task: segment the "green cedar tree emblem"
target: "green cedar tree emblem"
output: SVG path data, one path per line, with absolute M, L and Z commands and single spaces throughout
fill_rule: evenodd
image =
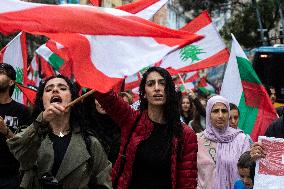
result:
M 16 67 L 16 82 L 22 84 L 23 84 L 23 69 L 22 69 L 18 67 Z M 14 95 L 16 99 L 18 99 L 21 92 L 19 88 L 16 86 L 15 87 Z
M 201 60 L 201 59 L 197 57 L 199 56 L 198 55 L 206 52 L 201 51 L 204 50 L 196 45 L 189 45 L 181 49 L 179 53 L 182 60 L 183 61 L 188 61 L 186 60 L 191 59 L 192 64 L 193 62 Z

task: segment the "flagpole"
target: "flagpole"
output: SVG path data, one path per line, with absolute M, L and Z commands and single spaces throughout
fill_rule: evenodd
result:
M 86 93 L 77 98 L 68 104 L 67 105 L 65 108 L 66 109 L 73 106 L 73 105 L 87 97 L 95 92 L 94 90 L 91 90 Z
M 178 75 L 181 81 L 184 86 L 186 93 L 193 99 L 197 98 L 196 97 L 196 96 L 192 90 L 191 89 L 187 89 L 185 85 L 184 81 L 181 76 L 179 72 Z
M 186 88 L 184 81 L 181 76 L 179 72 L 178 75 L 184 87 L 187 94 L 189 94 L 191 90 Z

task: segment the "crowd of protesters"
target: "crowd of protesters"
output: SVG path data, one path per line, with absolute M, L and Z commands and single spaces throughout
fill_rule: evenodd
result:
M 95 92 L 74 105 L 69 107 L 69 103 L 79 96 L 79 87 L 65 77 L 60 75 L 47 78 L 41 82 L 37 92 L 35 104 L 31 113 L 27 107 L 14 101 L 11 97 L 15 86 L 16 73 L 13 67 L 5 63 L 0 63 L 0 169 L 0 187 L 9 189 L 18 188 L 30 189 L 45 188 L 103 188 L 126 189 L 187 189 L 191 188 L 208 189 L 246 189 L 253 188 L 254 178 L 255 160 L 266 156 L 266 152 L 260 143 L 252 143 L 250 136 L 237 127 L 240 114 L 237 105 L 231 104 L 223 96 L 202 93 L 202 90 L 194 92 L 188 89 L 184 95 L 177 91 L 171 76 L 165 69 L 158 67 L 151 67 L 143 75 L 139 88 L 139 101 L 138 109 L 130 106 L 133 102 L 132 96 L 126 92 L 116 94 L 113 90 L 106 93 Z M 284 138 L 283 115 L 278 119 L 274 121 L 264 135 L 268 136 Z

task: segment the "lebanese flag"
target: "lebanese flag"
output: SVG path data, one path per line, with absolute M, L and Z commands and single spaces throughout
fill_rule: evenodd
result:
M 27 80 L 27 52 L 26 39 L 26 35 L 24 32 L 20 32 L 17 36 L 8 43 L 0 52 L 0 62 L 2 62 L 7 63 L 13 66 L 16 71 L 16 82 L 23 84 L 25 84 Z M 14 100 L 20 103 L 25 104 L 25 100 L 23 95 L 17 86 L 16 86 L 13 94 L 12 97 Z
M 153 64 L 162 59 L 166 54 L 197 40 L 201 39 L 201 37 L 187 32 L 168 29 L 120 10 L 76 5 L 60 6 L 37 4 L 12 0 L 3 1 L 0 8 L 0 31 L 7 33 L 15 31 L 19 29 L 28 31 L 32 33 L 43 34 L 52 39 L 60 43 L 67 48 L 73 63 L 72 69 L 76 80 L 81 86 L 98 90 L 104 92 L 109 90 L 126 76 L 134 74 L 144 67 Z M 72 34 L 66 32 L 79 32 L 80 34 Z M 64 32 L 66 33 L 55 33 L 53 32 Z M 82 34 L 93 34 L 94 35 L 83 35 Z
M 58 42 L 68 49 L 69 54 L 73 63 L 72 69 L 76 80 L 82 87 L 90 88 L 105 92 L 109 90 L 127 76 L 132 75 L 148 65 L 153 64 L 160 60 L 168 53 L 184 45 L 184 44 L 189 42 L 186 40 L 172 40 L 168 41 L 165 39 L 155 39 L 147 37 L 108 36 L 96 36 L 73 34 L 54 34 L 56 35 L 49 34 L 48 36 Z
M 209 67 L 213 67 L 220 64 L 227 62 L 229 57 L 229 53 L 218 32 L 213 24 L 211 19 L 206 10 L 188 24 L 181 29 L 194 33 L 201 34 L 205 36 L 204 38 L 190 45 L 183 48 L 184 49 L 179 49 L 167 55 L 164 59 L 155 65 L 165 68 L 169 71 L 171 75 L 175 75 L 179 73 L 189 73 L 197 70 L 201 70 Z M 129 78 L 126 78 L 125 86 L 129 89 L 139 86 L 141 76 L 139 76 L 139 73 L 135 73 L 134 75 Z M 192 84 L 188 83 L 190 85 L 187 87 L 192 87 Z M 197 56 L 192 56 L 195 54 Z
M 160 67 L 166 68 L 170 67 L 176 70 L 180 73 L 185 73 L 189 72 L 203 69 L 216 66 L 227 62 L 229 57 L 229 53 L 223 41 L 218 32 L 213 24 L 211 19 L 207 11 L 206 10 L 188 24 L 181 29 L 193 33 L 200 35 L 204 35 L 204 38 L 185 47 L 169 54 L 165 57 L 163 59 L 157 66 L 162 66 Z
M 143 18 L 147 20 L 150 20 L 155 14 L 158 11 L 169 1 L 167 0 L 139 0 L 128 4 L 117 7 L 116 8 L 133 14 L 138 17 Z
M 0 8 L 0 31 L 5 34 L 9 34 L 20 30 L 35 34 L 56 33 L 76 33 L 92 35 L 134 36 L 157 37 L 161 38 L 182 39 L 186 39 L 193 42 L 200 38 L 193 34 L 187 32 L 170 29 L 140 18 L 121 10 L 116 9 L 91 6 L 65 4 L 63 5 L 50 5 L 25 2 L 17 0 L 0 0 L 1 5 Z
M 47 62 L 51 64 L 53 68 L 61 74 L 70 77 L 71 71 L 71 64 L 67 52 L 66 48 L 59 43 L 51 40 L 49 40 L 46 44 L 39 47 L 36 51 L 38 55 L 44 58 Z M 146 19 L 151 19 L 158 10 L 167 3 L 168 0 L 141 0 L 126 4 L 115 8 L 134 14 L 137 16 Z M 142 75 L 138 72 L 138 73 L 133 75 L 126 78 L 125 83 L 125 90 L 130 90 L 138 86 Z M 90 2 L 95 6 L 99 6 L 95 0 Z M 66 61 L 69 64 L 65 64 Z
M 263 136 L 267 128 L 273 120 L 277 119 L 277 115 L 275 110 L 265 89 L 254 70 L 252 67 L 251 63 L 246 56 L 244 52 L 233 35 L 232 34 L 233 39 L 230 57 L 225 73 L 221 90 L 221 95 L 228 99 L 230 103 L 231 102 L 237 105 L 240 111 L 240 118 L 238 127 L 246 132 L 244 133 L 250 134 L 253 141 L 257 141 L 258 136 Z

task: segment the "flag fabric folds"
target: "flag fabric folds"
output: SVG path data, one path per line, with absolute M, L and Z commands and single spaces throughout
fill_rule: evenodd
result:
M 267 93 L 264 87 L 253 69 L 251 64 L 244 52 L 238 43 L 234 36 L 233 37 L 230 57 L 225 73 L 221 90 L 221 95 L 228 99 L 232 103 L 236 104 L 240 111 L 239 129 L 243 129 L 245 133 L 250 134 L 253 141 L 257 141 L 258 136 L 262 136 L 265 132 L 270 123 L 277 118 L 276 110 L 275 110 Z
M 27 81 L 27 54 L 26 39 L 26 35 L 24 32 L 20 32 L 17 36 L 8 43 L 0 52 L 0 62 L 3 62 L 12 65 L 13 67 L 16 71 L 16 82 L 25 85 Z M 25 104 L 26 103 L 25 99 L 23 95 L 18 87 L 15 87 L 15 89 L 12 98 L 18 102 Z
M 229 53 L 223 41 L 218 32 L 213 24 L 211 19 L 207 11 L 206 10 L 188 24 L 181 29 L 182 30 L 186 31 L 200 35 L 204 35 L 204 38 L 189 45 L 175 51 L 167 55 L 167 56 L 157 65 L 166 68 L 170 67 L 176 70 L 180 73 L 185 73 L 198 70 L 216 66 L 227 62 L 229 57 Z
M 126 76 L 134 74 L 144 67 L 155 63 L 163 58 L 166 54 L 197 40 L 203 37 L 182 31 L 168 29 L 120 10 L 77 5 L 61 6 L 48 5 L 29 3 L 13 0 L 6 0 L 2 2 L 0 9 L 0 31 L 6 33 L 22 30 L 38 34 L 43 34 L 51 39 L 58 42 L 67 48 L 72 61 L 72 69 L 76 80 L 81 86 L 98 90 L 104 92 L 109 90 Z

